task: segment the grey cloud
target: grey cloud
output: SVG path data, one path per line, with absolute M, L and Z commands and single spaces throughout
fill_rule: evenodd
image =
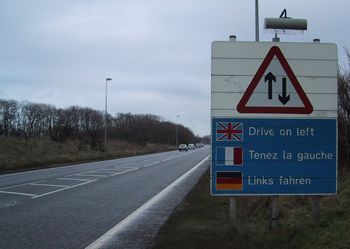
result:
M 207 1 L 193 0 L 168 1 L 154 0 L 104 0 L 100 1 L 84 0 L 66 0 L 56 1 L 34 0 L 3 1 L 0 11 L 0 28 L 1 32 L 0 47 L 0 97 L 49 103 L 57 106 L 80 105 L 102 110 L 104 106 L 104 79 L 111 76 L 114 80 L 109 83 L 109 109 L 111 113 L 121 112 L 154 113 L 174 122 L 179 114 L 179 121 L 192 128 L 200 135 L 209 134 L 210 84 L 210 45 L 213 40 L 227 40 L 230 34 L 236 34 L 239 40 L 254 40 L 254 1 L 238 0 Z M 310 42 L 315 36 L 322 40 L 350 45 L 347 31 L 346 12 L 350 4 L 344 0 L 331 2 L 314 0 L 310 1 L 293 0 L 281 1 L 260 1 L 260 28 L 261 40 L 271 40 L 272 35 L 263 33 L 263 18 L 269 16 L 278 16 L 283 8 L 287 8 L 289 14 L 294 17 L 308 18 L 310 29 L 302 36 L 283 36 L 281 41 L 303 41 Z

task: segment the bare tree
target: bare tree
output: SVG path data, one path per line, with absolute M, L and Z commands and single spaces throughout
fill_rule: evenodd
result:
M 350 168 L 349 164 L 350 160 L 350 147 L 349 149 L 350 143 L 350 113 L 350 76 L 348 72 L 338 76 L 338 134 L 339 152 L 339 156 L 340 168 L 342 167 L 346 168 Z
M 17 101 L 13 100 L 6 100 L 0 99 L 0 135 L 2 134 L 7 138 L 9 135 L 11 129 L 14 129 L 15 122 L 17 110 L 18 110 L 18 105 Z

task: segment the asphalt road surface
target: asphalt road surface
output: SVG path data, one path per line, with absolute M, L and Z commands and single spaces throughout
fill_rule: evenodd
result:
M 193 186 L 209 165 L 208 157 L 210 150 L 208 146 L 188 152 L 180 152 L 176 151 L 75 165 L 10 174 L 0 175 L 0 248 L 105 248 L 147 248 L 161 226 L 173 209 Z

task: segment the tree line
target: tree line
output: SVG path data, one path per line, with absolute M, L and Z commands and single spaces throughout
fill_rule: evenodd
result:
M 28 102 L 20 102 L 13 100 L 0 99 L 0 137 L 23 137 L 27 140 L 33 137 L 48 137 L 54 141 L 59 142 L 64 142 L 68 139 L 79 139 L 82 146 L 87 145 L 94 147 L 99 147 L 103 146 L 103 137 L 105 124 L 104 113 L 87 107 L 72 106 L 67 108 L 57 108 L 53 105 Z M 107 113 L 106 118 L 106 125 L 109 139 L 124 139 L 142 145 L 147 143 L 176 144 L 176 129 L 178 136 L 178 143 L 192 143 L 198 141 L 199 137 L 195 137 L 192 131 L 184 126 L 167 121 L 158 116 L 150 114 L 142 114 L 120 113 L 113 116 Z
M 19 137 L 24 137 L 26 140 L 32 137 L 48 137 L 54 141 L 63 142 L 70 138 L 78 139 L 82 145 L 90 145 L 93 147 L 101 147 L 103 143 L 104 121 L 104 113 L 87 107 L 72 106 L 67 108 L 57 108 L 53 105 L 27 102 L 20 102 L 13 100 L 0 99 L 0 138 L 6 138 L 10 136 Z M 141 114 L 119 113 L 114 116 L 107 114 L 106 123 L 109 138 L 122 139 L 134 142 L 142 145 L 149 143 L 176 144 L 176 127 L 178 132 L 178 143 L 192 143 L 200 141 L 200 138 L 194 136 L 193 132 L 189 129 L 181 125 L 177 125 L 171 122 L 165 121 L 160 117 L 152 114 Z M 350 70 L 338 74 L 338 143 L 339 147 L 338 152 L 338 159 L 340 168 L 345 168 L 350 169 Z M 207 136 L 205 140 L 210 140 Z

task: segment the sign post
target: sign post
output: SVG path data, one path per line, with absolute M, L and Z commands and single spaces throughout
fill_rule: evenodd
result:
M 211 195 L 242 196 L 277 195 L 331 195 L 337 193 L 337 48 L 335 44 L 319 43 L 282 43 L 260 42 L 217 41 L 212 43 L 211 105 L 212 137 Z M 273 204 L 272 215 L 272 227 L 274 215 L 279 206 Z
M 236 197 L 230 197 L 229 202 L 229 218 L 230 230 L 233 231 L 235 230 L 237 225 L 236 222 Z

